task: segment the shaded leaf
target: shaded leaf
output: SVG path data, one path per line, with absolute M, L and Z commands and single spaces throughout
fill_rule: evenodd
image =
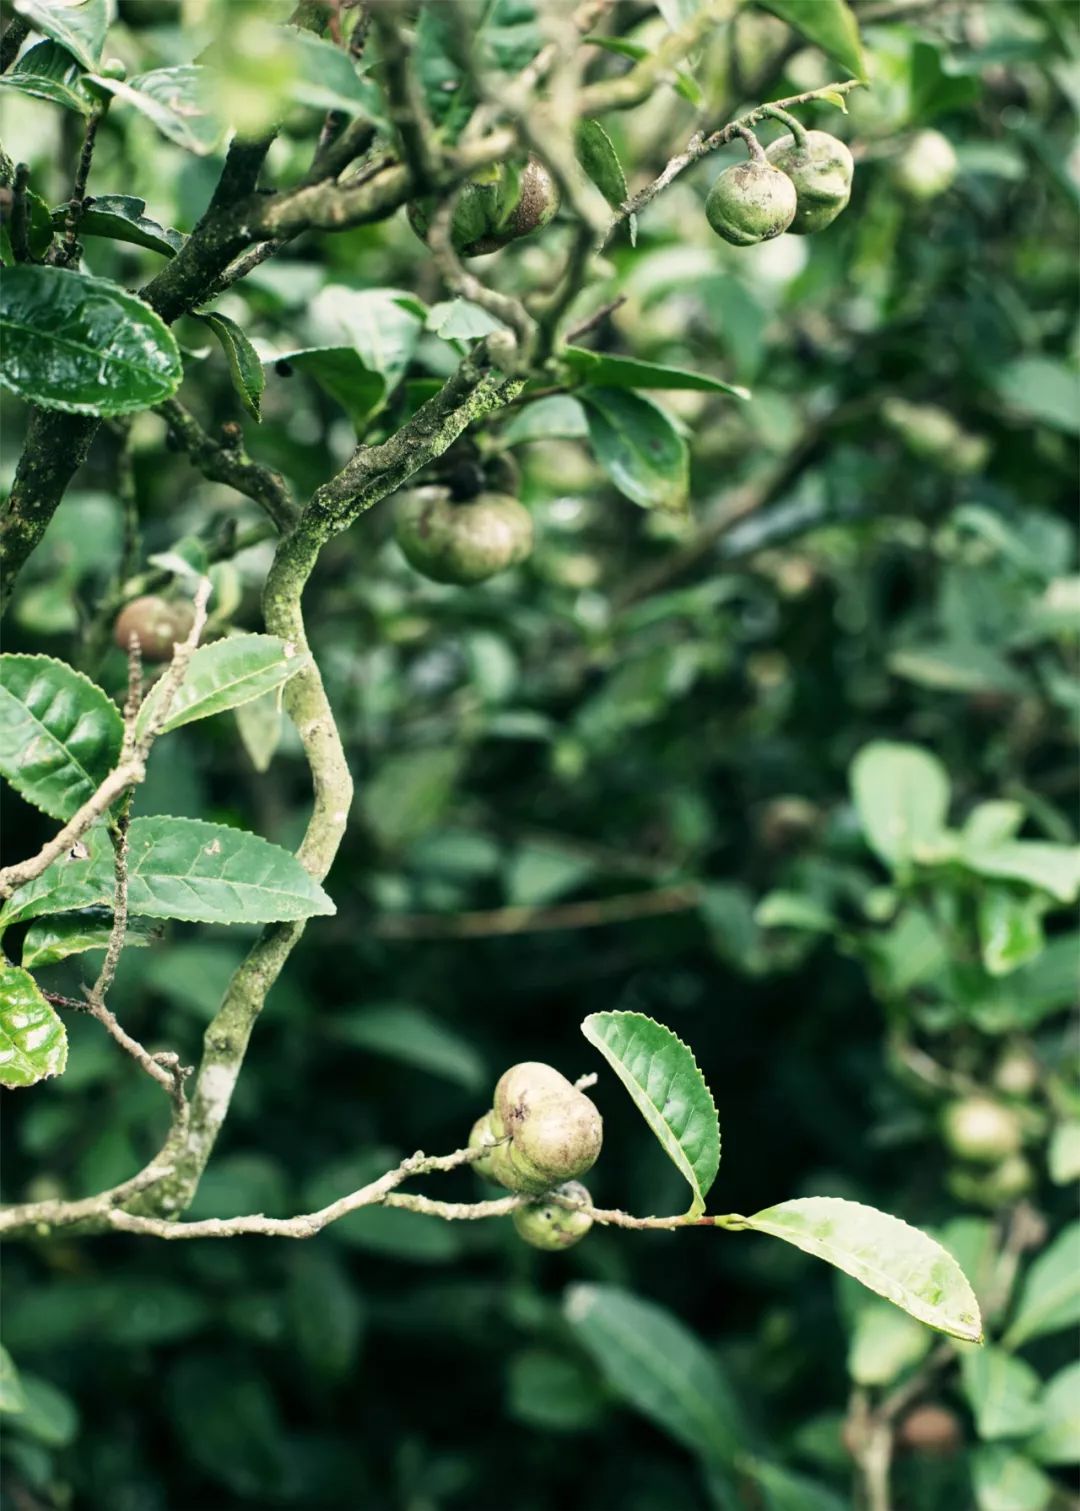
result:
M 678 513 L 686 512 L 689 489 L 689 458 L 685 441 L 667 414 L 651 401 L 638 394 L 615 388 L 585 388 L 577 394 L 586 407 L 591 445 L 597 459 L 617 489 L 640 506 Z
M 974 1343 L 982 1338 L 982 1326 L 978 1303 L 969 1283 L 952 1256 L 933 1239 L 899 1219 L 862 1204 L 838 1198 L 812 1197 L 783 1202 L 744 1220 L 751 1229 L 770 1234 L 832 1264 L 932 1328 Z
M 1013 1319 L 1002 1342 L 1005 1348 L 1016 1349 L 1033 1339 L 1075 1326 L 1080 1319 L 1080 1222 L 1073 1222 L 1033 1261 L 1026 1273 Z
M 191 657 L 184 680 L 174 698 L 161 732 L 166 732 L 245 703 L 282 685 L 310 661 L 308 655 L 299 655 L 278 637 L 264 634 L 242 634 L 228 637 L 198 648 Z M 159 680 L 151 690 L 140 709 L 136 728 L 139 733 L 148 727 L 160 702 L 162 684 Z
M 1043 1511 L 1053 1497 L 1054 1489 L 1052 1482 L 1030 1459 L 1002 1444 L 986 1444 L 977 1449 L 971 1460 L 972 1480 L 978 1511 Z
M 1041 1463 L 1056 1465 L 1080 1463 L 1080 1361 L 1074 1361 L 1059 1371 L 1047 1384 L 1041 1401 L 1039 1425 L 1035 1434 L 1025 1445 L 1025 1451 Z
M 217 338 L 227 358 L 233 387 L 245 409 L 257 423 L 261 420 L 260 406 L 265 383 L 265 375 L 261 360 L 251 342 L 239 325 L 230 318 L 215 312 L 197 314 L 196 318 L 209 325 Z
M 510 446 L 540 440 L 559 438 L 582 438 L 588 434 L 588 422 L 582 405 L 570 395 L 552 395 L 527 404 L 514 417 L 503 433 L 503 440 Z
M 198 156 L 205 156 L 215 151 L 224 135 L 224 125 L 214 112 L 210 70 L 199 65 L 182 64 L 151 71 L 123 81 L 92 74 L 88 77 L 96 85 L 138 110 L 149 119 L 166 138 Z
M 352 347 L 321 347 L 289 352 L 269 360 L 282 364 L 308 375 L 347 411 L 358 432 L 362 432 L 373 414 L 381 407 L 387 392 L 385 380 L 381 375 L 368 369 Z
M 615 1393 L 678 1442 L 703 1458 L 730 1461 L 746 1450 L 746 1432 L 737 1401 L 714 1357 L 683 1324 L 662 1308 L 612 1285 L 576 1284 L 564 1293 L 564 1316 L 576 1340 L 586 1349 Z
M 1031 356 L 1017 359 L 998 370 L 994 377 L 994 384 L 1002 400 L 1019 414 L 1057 429 L 1075 434 L 1080 428 L 1080 377 L 1072 366 L 1049 357 Z
M 984 1440 L 1026 1436 L 1036 1429 L 1040 1416 L 1037 1400 L 1042 1385 L 1039 1376 L 1024 1360 L 1014 1357 L 1001 1347 L 987 1346 L 976 1350 L 964 1351 L 960 1360 L 963 1389 L 974 1416 L 978 1436 Z
M 132 916 L 221 923 L 262 923 L 331 914 L 336 910 L 328 896 L 291 853 L 249 832 L 195 819 L 162 817 L 136 818 L 129 829 L 128 902 Z M 0 926 L 53 913 L 112 906 L 114 893 L 113 852 L 106 833 L 100 826 L 87 833 L 87 859 L 61 859 L 9 899 L 0 915 Z
M 51 41 L 44 41 L 30 48 L 21 56 L 8 74 L 0 76 L 0 89 L 9 89 L 21 94 L 45 100 L 87 116 L 92 108 L 92 101 L 80 86 L 81 70 L 69 51 Z
M 990 886 L 981 892 L 978 899 L 978 924 L 983 964 L 991 976 L 1004 976 L 1041 954 L 1045 942 L 1042 925 L 1043 900 L 1035 893 L 1022 895 L 1003 887 Z
M 464 340 L 481 338 L 505 327 L 482 307 L 459 297 L 432 306 L 427 315 L 427 329 L 446 340 Z
M 422 1069 L 456 1083 L 470 1091 L 485 1084 L 486 1074 L 484 1062 L 468 1041 L 452 1031 L 423 1009 L 404 1004 L 387 1003 L 336 1016 L 333 1027 L 334 1037 L 356 1048 L 365 1049 Z
M 586 174 L 613 208 L 619 209 L 628 196 L 626 178 L 614 146 L 608 134 L 600 122 L 582 118 L 575 129 L 575 148 L 578 160 Z
M 6 1348 L 0 1345 L 0 1413 L 17 1414 L 24 1411 L 26 1404 L 21 1382 L 13 1361 Z
M 76 669 L 44 655 L 7 654 L 0 656 L 0 773 L 24 798 L 54 818 L 67 820 L 87 801 L 118 761 L 123 734 L 123 722 L 118 709 L 103 691 Z
M 63 1072 L 67 1058 L 67 1038 L 64 1026 L 56 1011 L 42 995 L 33 978 L 26 970 L 0 962 L 0 1086 L 23 1087 Z
M 135 196 L 117 195 L 101 195 L 88 200 L 79 220 L 79 236 L 97 236 L 140 246 L 172 258 L 187 238 L 181 232 L 163 227 L 156 221 L 144 215 L 145 201 Z M 53 223 L 59 230 L 64 224 L 67 212 L 65 205 L 53 210 Z
M 720 1163 L 720 1133 L 715 1103 L 691 1050 L 673 1032 L 643 1014 L 632 1012 L 603 1012 L 589 1015 L 581 1024 L 583 1034 L 607 1060 L 624 1085 L 670 1159 L 690 1185 L 693 1199 L 687 1216 L 696 1217 L 705 1211 L 705 1197 L 714 1180 Z
M 115 17 L 114 0 L 15 0 L 15 11 L 28 21 L 31 27 L 64 48 L 87 70 L 93 70 L 99 61 L 109 25 Z
M 106 949 L 110 939 L 112 924 L 107 916 L 67 914 L 32 925 L 27 932 L 22 947 L 21 962 L 24 968 L 35 968 L 54 963 L 76 954 Z M 125 934 L 125 948 L 150 944 L 149 933 L 145 925 L 132 924 Z
M 184 375 L 176 340 L 158 315 L 139 299 L 110 281 L 56 267 L 24 265 L 8 269 L 0 287 L 0 331 L 4 334 L 5 361 L 0 373 L 0 384 L 22 397 L 45 407 L 70 412 L 111 416 L 148 408 L 174 393 Z

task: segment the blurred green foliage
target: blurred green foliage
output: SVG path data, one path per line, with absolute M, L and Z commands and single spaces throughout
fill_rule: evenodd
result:
M 692 519 L 642 511 L 615 491 L 592 454 L 582 407 L 564 396 L 509 412 L 460 451 L 515 457 L 539 540 L 528 564 L 477 589 L 436 588 L 407 568 L 381 506 L 328 548 L 307 598 L 308 625 L 359 785 L 354 823 L 328 883 L 339 912 L 312 925 L 260 1021 L 223 1137 L 189 1215 L 293 1214 L 351 1190 L 408 1151 L 458 1148 L 508 1063 L 540 1057 L 572 1077 L 595 1067 L 577 1024 L 601 1007 L 653 1013 L 692 1044 L 719 1104 L 725 1151 L 713 1203 L 732 1212 L 811 1192 L 862 1198 L 937 1231 L 978 1285 L 995 1348 L 935 1366 L 921 1396 L 954 1412 L 961 1442 L 935 1453 L 900 1435 L 895 1505 L 918 1511 L 1024 1511 L 1064 1504 L 1076 1445 L 1074 1197 L 1077 1168 L 1075 853 L 1076 574 L 1076 108 L 1080 42 L 1071 6 L 1000 0 L 988 5 L 863 6 L 870 87 L 806 119 L 847 139 L 857 159 L 851 208 L 825 233 L 737 251 L 717 242 L 701 212 L 715 159 L 684 175 L 616 242 L 581 314 L 618 295 L 627 301 L 584 345 L 749 387 L 752 400 L 701 390 L 658 395 L 690 436 Z M 565 1256 L 526 1250 L 508 1223 L 454 1224 L 369 1209 L 307 1243 L 52 1239 L 7 1255 L 3 1332 L 21 1383 L 0 1370 L 6 1508 L 481 1508 L 828 1507 L 851 1503 L 843 1418 L 924 1368 L 932 1335 L 791 1250 L 750 1236 L 600 1231 Z M 431 259 L 401 214 L 383 225 L 299 239 L 219 302 L 267 361 L 261 426 L 248 419 L 208 326 L 180 321 L 187 401 L 207 426 L 240 421 L 248 448 L 307 493 L 346 460 L 360 425 L 388 432 L 452 367 L 469 311 L 446 310 Z M 159 1145 L 164 1099 L 87 1019 L 71 1017 L 67 1074 L 6 1099 L 5 1196 L 85 1195 L 132 1173 Z M 120 688 L 123 656 L 101 653 L 93 617 L 123 549 L 119 432 L 104 431 L 22 578 L 4 648 L 55 653 Z M 292 847 L 309 809 L 306 767 L 272 707 L 251 706 L 161 742 L 136 808 L 238 824 Z M 134 286 L 159 264 L 161 237 L 192 229 L 221 166 L 119 104 L 101 127 L 91 189 L 146 199 L 143 244 L 86 229 L 86 270 Z M 122 960 L 112 1005 L 134 1033 L 191 1061 L 248 933 L 176 925 Z M 711 120 L 827 82 L 836 66 L 789 29 L 778 4 L 718 27 L 692 70 Z M 107 45 L 135 75 L 216 50 L 231 92 L 261 118 L 266 72 L 242 46 L 254 7 L 125 0 Z M 260 519 L 253 506 L 162 451 L 162 422 L 145 412 L 131 422 L 130 451 L 144 557 Z M 608 1127 L 593 1197 L 638 1212 L 678 1211 L 686 1193 L 607 1072 L 594 1094 Z M 7 94 L 4 141 L 48 207 L 65 200 L 82 127 L 77 114 Z M 686 93 L 662 87 L 641 109 L 605 121 L 633 187 L 653 176 L 696 126 Z M 987 1164 L 943 1144 L 945 1108 L 977 1094 L 1016 1113 L 1022 1146 Z M 275 182 L 299 179 L 334 85 L 316 71 L 269 156 Z M 953 145 L 957 178 L 933 198 L 905 194 L 899 158 L 927 128 Z M 257 631 L 266 543 L 237 555 L 218 600 L 229 624 Z M 481 265 L 509 291 L 550 270 L 559 224 Z M 689 6 L 627 4 L 611 28 L 650 47 Z M 6 793 L 5 850 L 32 854 L 50 824 Z M 684 887 L 685 907 L 612 923 L 626 896 Z M 375 362 L 362 334 L 376 304 L 400 339 Z M 754 1502 L 732 1498 L 735 1454 L 759 1460 Z M 546 927 L 545 909 L 591 903 L 590 927 Z M 76 993 L 80 959 L 41 968 L 50 990 Z M 9 477 L 21 431 L 11 403 L 3 463 Z M 644 1339 L 670 1375 L 634 1363 Z M 465 1173 L 444 1183 L 465 1200 L 479 1185 Z

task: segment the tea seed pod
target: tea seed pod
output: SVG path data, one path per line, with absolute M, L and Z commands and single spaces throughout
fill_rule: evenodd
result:
M 545 165 L 536 156 L 530 156 L 518 175 L 516 185 L 517 199 L 508 211 L 512 182 L 504 165 L 493 165 L 467 181 L 460 192 L 452 216 L 451 241 L 456 251 L 465 256 L 477 256 L 492 252 L 547 225 L 559 209 L 558 189 Z M 410 223 L 421 238 L 426 241 L 436 202 L 426 199 L 414 202 L 407 207 Z
M 801 142 L 792 135 L 787 135 L 772 143 L 766 151 L 767 160 L 791 179 L 797 195 L 797 208 L 789 229 L 792 234 L 813 234 L 825 228 L 843 211 L 850 199 L 854 167 L 852 155 L 844 143 L 826 132 L 805 131 Z
M 953 1153 L 974 1163 L 994 1165 L 1020 1152 L 1023 1140 L 1021 1122 L 1014 1109 L 983 1095 L 973 1095 L 951 1103 L 943 1113 L 943 1130 L 946 1143 Z
M 513 1224 L 519 1235 L 525 1242 L 536 1248 L 549 1251 L 558 1251 L 575 1245 L 586 1235 L 593 1225 L 593 1218 L 586 1212 L 569 1208 L 550 1200 L 530 1202 L 516 1209 L 512 1215 Z M 589 1202 L 589 1192 L 579 1181 L 569 1181 L 557 1187 L 553 1193 L 582 1202 Z
M 145 595 L 131 601 L 122 608 L 114 624 L 114 640 L 118 647 L 127 652 L 132 634 L 137 640 L 143 660 L 157 662 L 170 659 L 176 643 L 185 640 L 194 623 L 194 610 L 192 604 L 184 600 L 170 601 L 156 595 Z
M 798 205 L 795 186 L 786 174 L 766 161 L 763 157 L 727 167 L 716 179 L 706 200 L 705 213 L 710 225 L 724 239 L 735 246 L 749 246 L 778 236 L 791 227 Z
M 541 1193 L 562 1182 L 581 1176 L 594 1164 L 602 1145 L 602 1120 L 593 1102 L 552 1067 L 538 1062 L 524 1062 L 505 1072 L 495 1088 L 492 1125 L 496 1137 L 508 1135 L 506 1167 L 496 1177 L 513 1190 Z
M 469 503 L 453 503 L 446 489 L 434 487 L 413 490 L 399 497 L 395 518 L 395 537 L 409 563 L 424 576 L 441 583 L 465 584 L 478 583 L 528 558 L 533 546 L 533 522 L 528 510 L 509 494 L 483 493 Z

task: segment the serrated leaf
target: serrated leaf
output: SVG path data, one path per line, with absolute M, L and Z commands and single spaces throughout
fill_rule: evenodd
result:
M 1074 1361 L 1062 1369 L 1047 1383 L 1040 1406 L 1039 1426 L 1035 1434 L 1025 1445 L 1025 1450 L 1041 1463 L 1055 1465 L 1080 1463 L 1080 1361 Z
M 853 759 L 850 775 L 852 794 L 867 843 L 890 868 L 903 867 L 912 861 L 920 846 L 932 844 L 943 832 L 949 804 L 949 779 L 939 760 L 919 747 L 875 740 L 862 748 Z
M 0 1085 L 7 1087 L 24 1087 L 61 1073 L 65 1068 L 67 1057 L 67 1036 L 63 1023 L 54 1009 L 42 995 L 33 978 L 26 970 L 0 962 Z
M 960 1360 L 963 1389 L 974 1416 L 978 1436 L 984 1440 L 1026 1436 L 1036 1430 L 1041 1413 L 1036 1402 L 1041 1389 L 1041 1378 L 1023 1359 L 1015 1358 L 1001 1347 L 987 1346 L 977 1350 L 965 1351 Z
M 0 87 L 56 104 L 85 116 L 91 112 L 92 102 L 80 86 L 81 70 L 69 51 L 51 41 L 44 41 L 37 44 L 21 56 L 9 73 L 0 77 Z
M 689 457 L 685 441 L 668 415 L 656 404 L 638 394 L 617 388 L 585 387 L 577 393 L 586 408 L 591 445 L 597 460 L 618 490 L 640 506 L 681 514 L 686 512 L 689 490 Z
M 200 820 L 168 817 L 136 818 L 129 829 L 128 904 L 131 916 L 218 923 L 265 923 L 333 914 L 334 905 L 321 887 L 289 852 L 251 833 Z M 44 915 L 98 907 L 112 907 L 114 892 L 113 851 L 106 832 L 99 826 L 86 834 L 87 859 L 61 859 L 9 899 L 0 915 L 0 927 Z
M 26 1402 L 18 1372 L 7 1349 L 0 1345 L 0 1413 L 11 1414 L 21 1413 L 25 1410 Z
M 1002 1341 L 1005 1348 L 1016 1349 L 1035 1338 L 1073 1327 L 1080 1319 L 1080 1222 L 1073 1222 L 1032 1262 L 1025 1276 L 1014 1317 Z
M 86 70 L 93 70 L 99 61 L 109 26 L 115 16 L 114 0 L 15 0 L 15 11 L 28 21 L 32 28 L 67 50 Z
M 162 727 L 163 733 L 241 705 L 281 686 L 306 665 L 311 658 L 297 653 L 278 637 L 264 634 L 243 634 L 229 637 L 198 648 L 191 657 L 184 679 L 173 700 L 168 717 Z M 162 684 L 159 680 L 150 691 L 139 712 L 136 728 L 137 733 L 145 732 L 160 704 Z
M 983 1335 L 979 1305 L 968 1281 L 952 1256 L 936 1241 L 901 1220 L 859 1203 L 838 1198 L 812 1197 L 783 1202 L 745 1219 L 749 1228 L 775 1236 L 837 1267 L 929 1326 L 963 1340 L 978 1342 Z
M 613 1285 L 577 1284 L 566 1289 L 563 1312 L 574 1337 L 594 1360 L 613 1391 L 679 1443 L 704 1459 L 730 1461 L 745 1450 L 746 1428 L 736 1397 L 712 1353 L 679 1321 L 664 1309 Z
M 606 389 L 627 389 L 688 390 L 726 393 L 747 401 L 752 397 L 749 390 L 702 373 L 594 351 L 569 345 L 562 353 L 563 360 L 577 379 Z
M 596 186 L 610 206 L 618 210 L 629 195 L 626 179 L 614 145 L 604 127 L 597 120 L 581 119 L 575 130 L 575 149 L 578 160 L 585 173 Z
M 112 282 L 58 267 L 23 265 L 8 269 L 0 286 L 0 330 L 3 334 L 5 354 L 0 383 L 19 396 L 44 407 L 68 412 L 112 416 L 152 407 L 176 391 L 183 375 L 180 353 L 172 333 L 150 306 Z
M 22 946 L 21 965 L 28 969 L 56 963 L 75 954 L 107 949 L 113 923 L 108 916 L 88 914 L 66 914 L 31 925 Z M 125 948 L 150 945 L 149 933 L 146 925 L 131 924 L 125 935 Z
M 844 0 L 757 0 L 758 4 L 800 32 L 805 39 L 832 57 L 856 78 L 866 78 L 866 69 L 856 18 Z
M 265 384 L 265 374 L 261 360 L 250 340 L 235 321 L 217 312 L 200 313 L 196 317 L 211 327 L 226 356 L 234 388 L 244 407 L 257 423 L 261 420 L 261 400 Z
M 484 1062 L 469 1042 L 447 1028 L 437 1019 L 422 1009 L 405 1004 L 388 1003 L 334 1016 L 333 1036 L 344 1043 L 412 1065 L 472 1090 L 484 1085 L 486 1077 Z
M 146 202 L 139 197 L 123 195 L 100 195 L 87 200 L 79 219 L 79 236 L 96 236 L 143 247 L 170 257 L 180 250 L 186 238 L 182 232 L 166 228 L 144 214 Z M 53 225 L 58 229 L 65 225 L 67 206 L 58 206 L 52 213 Z
M 126 82 L 95 74 L 87 75 L 92 83 L 145 115 L 166 138 L 196 155 L 205 156 L 215 151 L 223 138 L 225 127 L 214 111 L 211 71 L 197 64 L 182 64 L 143 73 Z
M 24 798 L 55 819 L 67 820 L 88 800 L 118 760 L 123 734 L 123 722 L 118 709 L 103 691 L 76 669 L 46 656 L 23 654 L 0 655 L 0 773 Z
M 589 1015 L 581 1025 L 583 1034 L 608 1060 L 670 1159 L 691 1186 L 692 1202 L 687 1215 L 694 1218 L 704 1212 L 706 1195 L 715 1178 L 720 1162 L 720 1137 L 718 1117 L 712 1095 L 690 1049 L 672 1031 L 643 1014 L 632 1012 L 604 1012 Z

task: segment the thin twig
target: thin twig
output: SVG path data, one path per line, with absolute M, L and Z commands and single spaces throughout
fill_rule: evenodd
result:
M 640 891 L 606 898 L 558 905 L 546 908 L 522 906 L 448 914 L 440 913 L 391 914 L 375 920 L 371 930 L 377 937 L 395 939 L 433 938 L 473 938 L 589 928 L 688 911 L 700 906 L 702 891 L 696 883 L 682 883 L 650 891 Z
M 63 242 L 55 258 L 56 266 L 69 266 L 78 259 L 79 251 L 77 236 L 79 223 L 84 213 L 87 186 L 98 128 L 106 112 L 106 104 L 97 104 L 87 118 L 83 142 L 74 182 L 72 195 L 68 203 Z

